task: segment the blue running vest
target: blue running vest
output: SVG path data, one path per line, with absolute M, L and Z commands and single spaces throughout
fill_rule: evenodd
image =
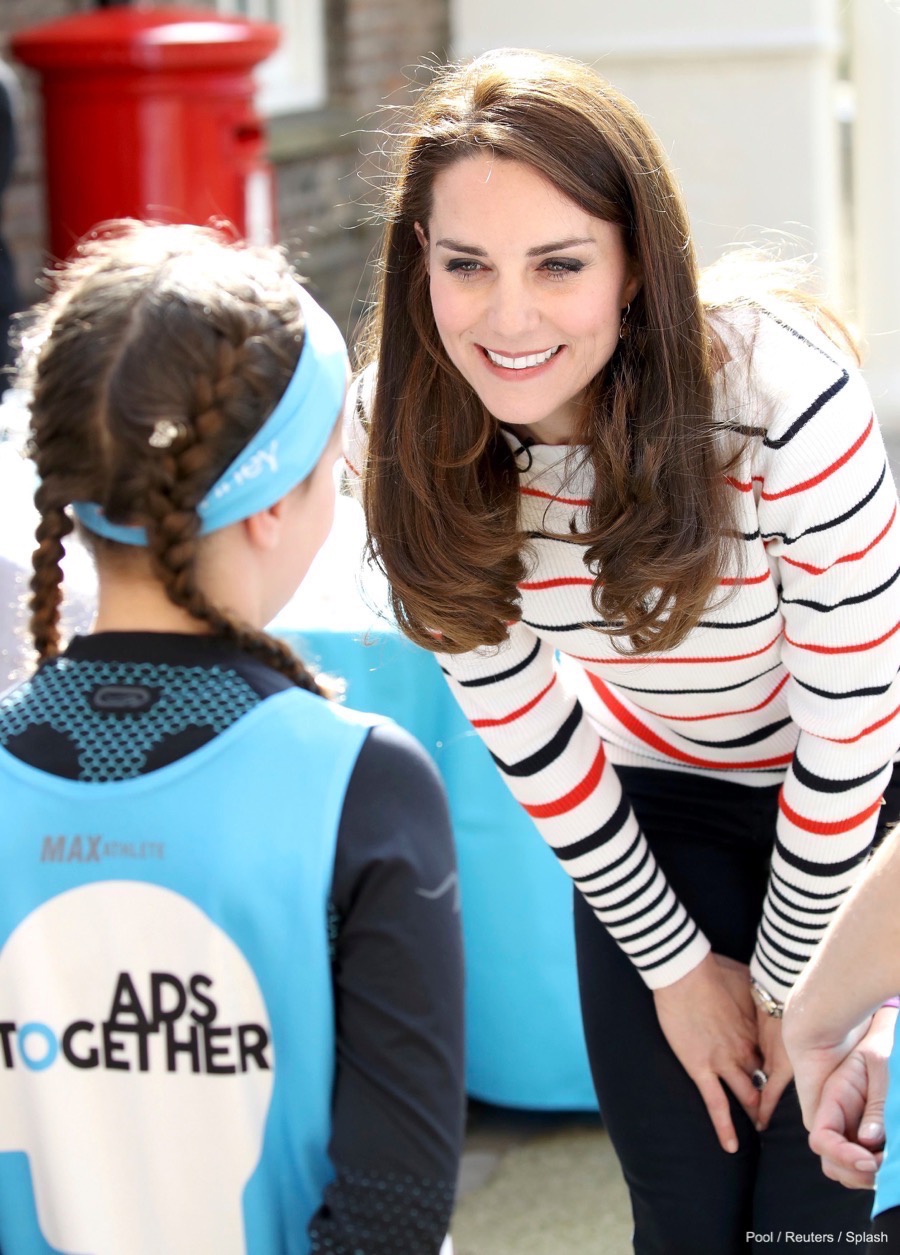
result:
M 886 1145 L 884 1160 L 877 1174 L 873 1215 L 900 1205 L 900 1030 L 897 1030 L 889 1062 L 889 1081 L 885 1112 Z
M 0 751 L 0 1246 L 4 1255 L 245 1255 L 301 1255 L 308 1250 L 307 1225 L 333 1172 L 327 1157 L 335 1048 L 327 911 L 338 828 L 348 783 L 372 718 L 347 711 L 297 688 L 266 699 L 199 751 L 145 776 L 111 783 L 84 783 L 51 776 Z

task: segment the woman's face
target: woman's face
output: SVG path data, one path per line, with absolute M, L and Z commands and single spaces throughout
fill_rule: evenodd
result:
M 620 228 L 581 209 L 529 165 L 485 155 L 460 160 L 440 173 L 434 181 L 432 214 L 427 224 L 415 224 L 418 236 L 427 253 L 431 300 L 437 328 L 448 356 L 496 420 L 525 429 L 540 444 L 566 444 L 574 441 L 579 411 L 588 384 L 607 363 L 616 349 L 623 312 L 638 290 L 641 282 L 626 252 Z

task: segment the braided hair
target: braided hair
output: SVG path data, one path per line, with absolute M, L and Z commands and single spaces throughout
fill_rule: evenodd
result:
M 53 275 L 54 289 L 23 338 L 22 383 L 31 394 L 30 451 L 41 481 L 34 497 L 39 514 L 31 586 L 31 632 L 40 661 L 59 654 L 64 541 L 74 525 L 68 509 L 74 501 L 94 501 L 111 521 L 145 526 L 153 567 L 171 601 L 221 636 L 310 691 L 325 691 L 288 645 L 209 601 L 197 581 L 198 506 L 217 479 L 259 429 L 283 393 L 300 357 L 304 329 L 294 275 L 279 248 L 249 248 L 208 227 L 148 225 L 127 220 L 104 225 L 81 244 L 75 257 Z M 173 423 L 178 436 L 161 449 L 150 440 L 161 419 Z M 123 549 L 115 542 L 89 535 L 90 546 Z

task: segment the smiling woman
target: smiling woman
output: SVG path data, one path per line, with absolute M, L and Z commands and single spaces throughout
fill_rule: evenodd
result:
M 492 415 L 520 435 L 549 445 L 576 443 L 585 411 L 588 385 L 608 363 L 617 346 L 625 312 L 641 285 L 636 265 L 627 253 L 620 227 L 586 213 L 530 166 L 483 154 L 456 163 L 435 177 L 433 214 L 427 228 L 417 223 L 417 236 L 427 253 L 431 301 L 437 331 L 449 358 Z
M 410 637 L 437 653 L 455 695 L 512 790 L 573 879 L 583 1020 L 600 1106 L 630 1189 L 639 1255 L 739 1255 L 757 1234 L 826 1234 L 828 1243 L 865 1228 L 867 1202 L 825 1179 L 808 1147 L 781 1035 L 780 1005 L 898 806 L 888 787 L 900 741 L 900 542 L 896 499 L 870 400 L 849 344 L 832 316 L 749 261 L 702 297 L 685 207 L 657 140 L 633 104 L 585 66 L 557 57 L 506 49 L 443 72 L 413 105 L 388 193 L 380 282 L 347 429 L 348 462 L 358 473 L 373 555 L 389 578 L 397 621 Z M 860 1049 L 875 1056 L 877 1032 Z

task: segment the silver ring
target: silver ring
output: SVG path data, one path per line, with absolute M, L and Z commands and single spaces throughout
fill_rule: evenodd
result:
M 758 1068 L 753 1071 L 750 1078 L 754 1088 L 758 1091 L 762 1091 L 766 1085 L 769 1079 L 767 1074 L 762 1068 Z

